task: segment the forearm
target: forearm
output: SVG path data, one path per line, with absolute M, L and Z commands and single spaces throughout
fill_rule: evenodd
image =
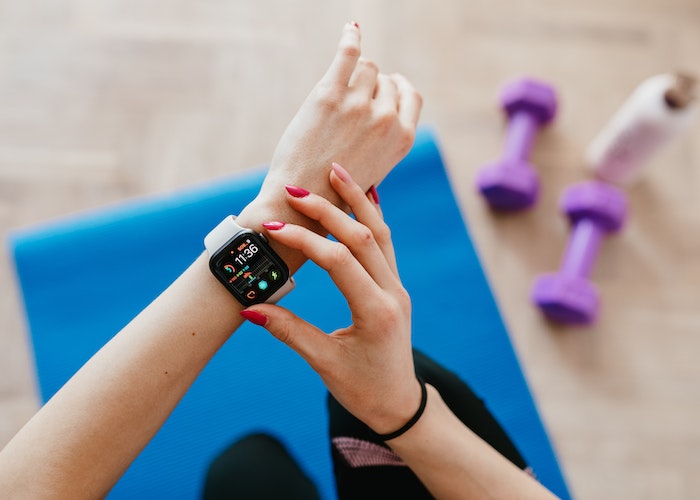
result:
M 424 413 L 415 425 L 403 435 L 388 442 L 391 447 L 415 473 L 435 497 L 443 499 L 463 499 L 467 498 L 484 499 L 550 499 L 557 498 L 530 476 L 516 467 L 470 430 L 452 413 L 435 389 L 428 385 L 428 402 Z
M 208 256 L 205 252 L 157 298 L 117 334 L 68 381 L 0 453 L 0 490 L 9 494 L 14 490 L 17 497 L 32 498 L 30 491 L 43 498 L 97 498 L 106 494 L 161 426 L 208 362 L 242 322 L 240 314 L 242 307 L 214 278 L 208 268 Z M 257 202 L 250 205 L 238 219 L 246 227 L 259 228 L 262 222 L 284 215 L 276 202 L 263 203 Z M 306 261 L 302 253 L 277 245 L 278 250 L 293 273 Z M 284 202 L 284 193 L 277 197 Z
M 0 491 L 15 492 L 17 498 L 32 498 L 30 491 L 42 498 L 96 498 L 104 495 L 157 431 L 207 362 L 241 322 L 237 311 L 241 308 L 214 279 L 208 271 L 206 259 L 202 255 L 161 295 L 111 340 L 70 379 L 13 439 L 0 454 Z

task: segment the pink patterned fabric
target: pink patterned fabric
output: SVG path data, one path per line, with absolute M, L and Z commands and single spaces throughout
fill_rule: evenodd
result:
M 350 437 L 336 437 L 332 439 L 332 443 L 352 468 L 376 466 L 406 466 L 399 456 L 389 449 L 380 445 L 359 439 Z

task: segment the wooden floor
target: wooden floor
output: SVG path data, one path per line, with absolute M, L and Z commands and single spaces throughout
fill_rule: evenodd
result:
M 413 81 L 425 98 L 423 121 L 437 130 L 454 186 L 533 392 L 575 497 L 582 499 L 688 499 L 700 497 L 700 159 L 700 126 L 655 156 L 643 178 L 628 190 L 631 210 L 626 230 L 605 242 L 592 277 L 601 290 L 603 308 L 599 323 L 589 328 L 559 328 L 544 321 L 528 299 L 534 277 L 558 266 L 569 230 L 556 205 L 564 187 L 589 177 L 581 162 L 585 147 L 625 97 L 647 76 L 679 68 L 700 74 L 700 4 L 695 0 L 547 0 L 336 1 L 104 0 L 0 0 L 0 232 L 127 198 L 171 190 L 267 162 L 283 128 L 330 60 L 343 22 L 356 19 L 362 27 L 365 54 L 387 72 L 401 71 Z M 499 156 L 504 129 L 496 94 L 504 81 L 524 74 L 551 81 L 560 92 L 561 110 L 552 126 L 540 136 L 532 156 L 541 177 L 543 195 L 535 209 L 519 215 L 499 216 L 488 210 L 472 186 L 478 166 Z M 32 362 L 13 274 L 4 245 L 0 253 L 0 443 L 5 443 L 37 407 Z

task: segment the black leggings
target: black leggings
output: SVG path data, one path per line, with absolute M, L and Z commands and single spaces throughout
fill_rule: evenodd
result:
M 330 394 L 328 398 L 329 424 L 332 456 L 338 499 L 384 499 L 388 498 L 419 499 L 433 498 L 417 477 L 385 443 L 376 441 L 371 430 L 342 407 Z M 203 496 L 204 500 L 237 499 L 291 499 L 308 500 L 320 498 L 316 487 L 276 438 L 265 434 L 251 434 L 234 443 L 213 461 L 207 473 Z M 444 401 L 464 424 L 521 469 L 527 469 L 527 464 L 505 432 L 483 403 L 459 377 L 419 351 L 414 350 L 416 373 L 439 391 Z

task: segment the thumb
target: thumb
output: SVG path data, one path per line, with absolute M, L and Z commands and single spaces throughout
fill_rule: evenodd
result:
M 329 338 L 324 332 L 297 316 L 287 309 L 271 304 L 258 304 L 242 311 L 241 316 L 251 322 L 268 330 L 273 336 L 287 345 L 303 358 L 315 369 L 317 360 L 323 359 L 322 354 L 328 347 Z

